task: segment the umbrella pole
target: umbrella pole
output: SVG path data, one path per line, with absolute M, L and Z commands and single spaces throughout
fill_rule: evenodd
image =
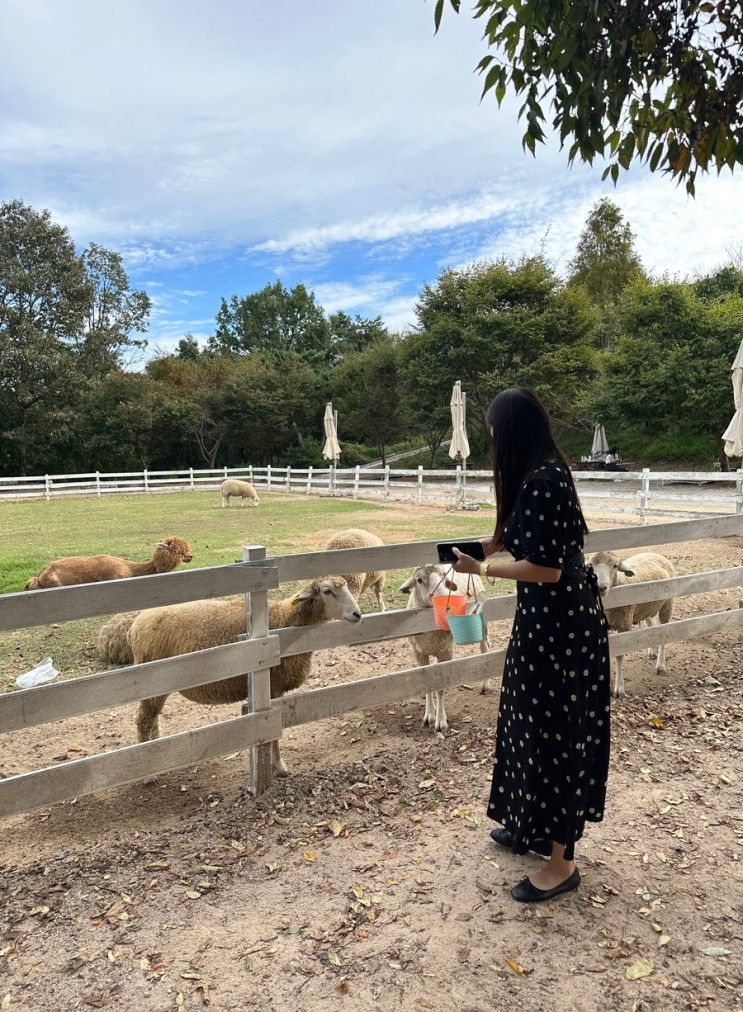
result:
M 334 496 L 336 491 L 336 474 L 338 457 L 333 459 L 332 478 L 332 484 L 331 495 Z M 334 423 L 336 438 L 337 440 L 338 426 L 338 411 L 337 408 L 334 412 Z
M 466 478 L 467 460 L 465 456 L 462 461 L 462 507 L 466 506 Z M 464 391 L 462 395 L 463 401 L 463 428 L 466 433 L 467 431 L 467 395 Z

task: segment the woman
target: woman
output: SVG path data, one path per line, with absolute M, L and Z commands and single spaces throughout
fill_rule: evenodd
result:
M 478 561 L 458 552 L 456 571 L 517 581 L 517 611 L 505 662 L 496 739 L 496 760 L 487 814 L 504 827 L 490 832 L 495 842 L 522 854 L 530 850 L 550 858 L 539 873 L 523 879 L 510 891 L 515 900 L 537 903 L 578 887 L 580 880 L 574 857 L 574 845 L 581 837 L 586 823 L 603 819 L 609 752 L 610 718 L 609 656 L 607 626 L 592 569 L 586 567 L 582 551 L 586 526 L 569 467 L 555 442 L 547 413 L 535 395 L 524 388 L 504 390 L 492 403 L 486 416 L 492 441 L 497 520 L 494 536 L 484 541 L 486 557 L 507 549 L 516 561 Z

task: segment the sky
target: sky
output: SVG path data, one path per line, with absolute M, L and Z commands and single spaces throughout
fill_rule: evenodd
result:
M 0 200 L 19 198 L 66 224 L 79 249 L 93 240 L 121 252 L 133 286 L 146 289 L 153 301 L 148 354 L 169 351 L 187 331 L 203 340 L 212 332 L 221 297 L 243 296 L 279 278 L 288 286 L 303 281 L 327 310 L 382 317 L 395 332 L 413 325 L 416 295 L 444 269 L 485 259 L 543 252 L 563 274 L 589 209 L 603 195 L 618 202 L 637 235 L 637 250 L 651 273 L 681 278 L 715 269 L 742 240 L 743 175 L 710 176 L 699 181 L 695 201 L 667 178 L 636 167 L 615 186 L 601 180 L 601 166 L 567 168 L 565 153 L 552 140 L 533 157 L 522 152 L 516 100 L 480 102 L 481 80 L 472 72 L 483 50 L 478 21 L 448 13 L 437 37 L 433 32 L 433 0 L 271 0 L 2 0 L 0 43 Z

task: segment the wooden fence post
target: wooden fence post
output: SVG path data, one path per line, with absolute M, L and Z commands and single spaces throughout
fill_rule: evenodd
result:
M 311 490 L 313 470 L 313 466 L 309 465 L 308 469 L 308 473 L 306 490 L 306 494 L 310 494 Z
M 644 468 L 642 472 L 642 482 L 640 494 L 640 510 L 643 523 L 646 523 L 646 513 L 650 496 L 650 471 L 648 468 Z
M 51 496 L 51 482 L 48 473 L 45 477 L 45 499 L 49 500 Z
M 249 480 L 251 484 L 252 484 L 254 480 L 253 473 L 253 467 L 252 462 L 249 466 Z
M 390 467 L 388 463 L 385 468 L 384 479 L 384 496 L 386 500 L 389 497 L 390 481 Z
M 96 470 L 96 491 L 97 497 L 101 497 L 101 491 L 100 472 Z
M 143 470 L 144 490 L 146 493 L 149 492 L 148 475 L 147 469 Z
M 423 466 L 419 465 L 418 469 L 417 488 L 417 501 L 421 503 L 423 496 Z
M 270 490 L 271 488 L 271 464 L 269 463 L 266 468 L 267 476 L 267 489 Z
M 272 744 L 258 746 L 250 750 L 249 789 L 254 796 L 260 796 L 272 782 Z M 248 674 L 247 699 L 242 708 L 243 715 L 271 709 L 270 668 L 265 668 Z M 268 591 L 246 593 L 246 630 L 250 638 L 256 638 L 268 635 L 269 622 L 268 615 Z M 243 557 L 246 562 L 261 562 L 266 556 L 266 549 L 262 546 L 243 546 Z
M 193 467 L 189 467 L 189 476 L 190 490 L 194 490 L 195 487 L 194 482 L 194 472 Z
M 743 468 L 738 468 L 736 475 L 736 514 L 739 514 L 743 513 Z
M 353 496 L 354 500 L 358 498 L 359 491 L 360 471 L 360 465 L 356 465 L 354 477 Z
M 286 490 L 287 492 L 291 491 L 291 465 L 288 465 L 286 469 Z

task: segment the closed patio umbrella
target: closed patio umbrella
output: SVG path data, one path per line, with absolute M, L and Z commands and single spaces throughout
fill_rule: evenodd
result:
M 743 341 L 742 341 L 732 366 L 732 377 L 735 412 L 728 427 L 722 437 L 725 441 L 725 452 L 728 457 L 743 457 Z
M 594 426 L 594 431 L 591 456 L 594 460 L 605 455 L 609 452 L 609 448 L 603 424 L 597 423 Z
M 335 471 L 338 459 L 341 453 L 341 449 L 337 436 L 337 413 L 333 412 L 332 402 L 328 402 L 326 406 L 324 417 L 324 422 L 325 442 L 322 453 L 324 458 L 331 461 L 331 466 L 329 486 L 329 491 L 332 496 L 335 491 Z
M 462 461 L 462 473 L 463 477 L 462 494 L 462 502 L 464 502 L 466 494 L 466 460 L 470 454 L 470 449 L 466 429 L 466 394 L 462 393 L 461 381 L 457 381 L 454 385 L 450 403 L 452 422 L 452 439 L 450 444 L 449 455 L 451 459 Z

